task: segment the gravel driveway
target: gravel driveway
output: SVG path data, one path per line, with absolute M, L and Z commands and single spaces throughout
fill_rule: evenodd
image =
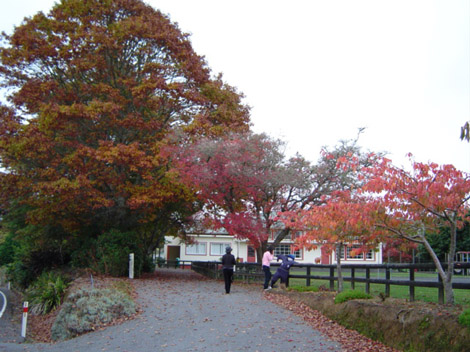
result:
M 206 279 L 188 270 L 165 269 L 157 271 L 157 279 L 135 280 L 135 285 L 143 312 L 133 320 L 56 344 L 36 344 L 0 343 L 0 352 L 29 351 L 65 352 L 142 351 L 204 351 L 208 352 L 253 351 L 342 351 L 341 346 L 336 342 L 329 340 L 289 311 L 264 299 L 262 287 L 257 288 L 234 284 L 230 294 L 224 294 L 224 282 Z

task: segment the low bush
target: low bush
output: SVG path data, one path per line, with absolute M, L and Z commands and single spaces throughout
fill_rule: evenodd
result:
M 134 252 L 134 273 L 135 277 L 139 277 L 142 272 L 153 272 L 155 268 L 151 256 L 146 254 L 145 245 L 137 232 L 123 232 L 117 229 L 113 229 L 101 235 L 96 239 L 88 239 L 82 243 L 72 255 L 72 264 L 76 267 L 83 267 L 90 268 L 96 272 L 117 277 L 128 276 L 129 270 L 129 254 Z
M 68 284 L 67 280 L 59 274 L 56 274 L 52 272 L 43 272 L 35 282 L 30 286 L 26 292 L 26 298 L 30 305 L 30 311 L 34 314 L 46 314 L 53 310 L 61 304 L 67 288 Z
M 60 311 L 52 327 L 52 339 L 56 341 L 68 339 L 93 330 L 98 326 L 103 326 L 120 317 L 125 316 L 130 316 L 136 312 L 135 304 L 128 295 L 118 290 L 106 289 L 98 289 L 86 290 L 82 289 L 72 294 L 67 298 Z
M 372 298 L 372 296 L 368 294 L 361 291 L 351 290 L 346 290 L 337 294 L 335 297 L 335 303 L 337 304 L 345 302 L 349 300 L 360 299 L 368 299 Z
M 289 291 L 306 292 L 318 292 L 319 290 L 319 288 L 314 286 L 307 286 L 296 285 L 292 286 L 289 286 L 288 289 Z
M 463 326 L 470 328 L 470 309 L 466 309 L 459 315 L 458 320 L 459 324 Z

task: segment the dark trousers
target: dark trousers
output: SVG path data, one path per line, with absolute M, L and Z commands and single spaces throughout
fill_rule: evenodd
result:
M 272 279 L 271 286 L 275 286 L 274 285 L 278 279 L 281 279 L 281 283 L 282 283 L 286 284 L 288 279 L 289 272 L 280 268 L 278 268 Z
M 271 279 L 272 275 L 271 271 L 269 266 L 264 266 L 263 264 L 262 268 L 265 276 L 264 287 L 264 289 L 267 289 L 269 287 L 269 283 Z
M 224 268 L 223 271 L 224 278 L 225 284 L 225 289 L 226 293 L 230 293 L 231 285 L 233 278 L 233 269 Z

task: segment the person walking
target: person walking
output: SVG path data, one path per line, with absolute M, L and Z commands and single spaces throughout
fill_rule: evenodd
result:
M 273 250 L 274 252 L 274 250 L 273 246 L 269 246 L 268 248 L 263 255 L 262 260 L 262 269 L 264 273 L 265 277 L 264 284 L 264 290 L 269 290 L 272 288 L 269 284 L 270 281 L 272 276 L 270 268 L 271 261 L 273 261 L 274 257 Z
M 232 249 L 230 246 L 226 247 L 226 254 L 223 255 L 222 259 L 222 263 L 223 273 L 225 284 L 225 288 L 226 294 L 230 294 L 231 284 L 233 281 L 234 265 L 236 265 L 236 261 L 234 256 L 231 254 L 232 250 Z
M 290 268 L 293 264 L 299 264 L 293 260 L 296 258 L 291 254 L 290 254 L 286 256 L 284 255 L 278 255 L 277 257 L 277 261 L 282 260 L 282 263 L 272 278 L 271 284 L 270 287 L 274 287 L 274 284 L 278 281 L 276 280 L 281 279 L 281 288 L 287 284 L 288 277 Z

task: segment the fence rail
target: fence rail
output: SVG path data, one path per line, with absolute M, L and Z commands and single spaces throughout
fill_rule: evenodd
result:
M 354 289 L 356 283 L 365 283 L 365 292 L 370 294 L 370 284 L 380 284 L 385 286 L 385 296 L 390 297 L 390 287 L 394 285 L 409 287 L 409 301 L 415 301 L 415 287 L 422 287 L 436 288 L 438 292 L 438 302 L 444 304 L 444 289 L 442 281 L 437 272 L 434 264 L 346 264 L 341 266 L 342 272 L 343 280 L 351 283 L 351 288 Z M 313 280 L 324 280 L 329 281 L 329 286 L 330 290 L 334 290 L 338 278 L 336 265 L 304 264 L 297 264 L 292 267 L 289 279 L 305 279 L 305 286 L 311 286 Z M 264 276 L 261 265 L 257 263 L 238 263 L 234 272 L 235 279 L 245 282 L 263 282 Z M 216 279 L 222 278 L 222 266 L 220 262 L 192 262 L 191 268 L 195 271 L 209 277 Z M 432 281 L 428 280 L 417 280 L 415 273 L 419 271 L 435 272 L 437 278 Z M 467 282 L 453 282 L 453 289 L 470 289 L 470 277 Z M 470 272 L 470 263 L 456 263 L 456 269 L 462 273 Z M 404 278 L 400 279 L 392 279 L 392 274 L 394 271 L 399 272 L 408 272 L 408 279 Z M 370 276 L 374 271 L 385 272 L 385 278 L 374 278 Z M 327 275 L 320 275 L 312 274 L 312 271 L 324 270 Z M 303 267 L 307 273 L 299 275 L 298 270 Z M 280 265 L 273 262 L 272 267 L 276 267 Z M 363 276 L 355 276 L 359 273 L 363 274 Z M 443 268 L 447 268 L 446 263 Z
M 155 263 L 158 267 L 169 268 L 175 268 L 186 269 L 191 268 L 193 262 L 191 261 L 177 260 L 165 260 L 163 261 L 156 261 Z

